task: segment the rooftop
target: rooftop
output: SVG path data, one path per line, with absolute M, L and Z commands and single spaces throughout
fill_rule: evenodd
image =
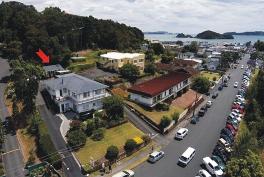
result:
M 61 75 L 59 78 L 47 80 L 44 83 L 52 89 L 58 90 L 61 89 L 66 88 L 77 94 L 102 89 L 109 87 L 105 85 L 95 81 L 73 73 L 71 73 L 69 74 Z
M 166 90 L 167 90 L 185 80 L 191 77 L 191 74 L 184 72 L 172 72 L 170 73 L 162 76 L 148 81 L 137 85 L 135 85 L 128 89 L 129 92 L 139 94 L 145 95 L 151 97 L 155 96 Z
M 43 66 L 43 68 L 46 72 L 55 71 L 64 70 L 64 68 L 59 64 L 55 64 L 57 65 L 53 65 Z
M 145 54 L 135 53 L 128 53 L 112 52 L 108 52 L 110 53 L 99 55 L 103 58 L 114 59 L 122 59 L 126 58 L 127 59 L 131 59 Z

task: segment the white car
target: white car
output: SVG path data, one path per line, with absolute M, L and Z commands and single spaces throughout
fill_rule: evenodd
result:
M 201 169 L 201 171 L 200 169 L 198 173 L 199 177 L 212 177 L 210 174 L 210 173 L 203 169 Z
M 176 139 L 183 139 L 188 133 L 188 129 L 186 128 L 180 128 L 177 132 L 175 136 Z
M 241 65 L 241 69 L 244 69 L 244 65 Z
M 209 100 L 206 104 L 207 107 L 211 107 L 213 103 L 213 102 Z
M 203 163 L 208 171 L 212 174 L 216 175 L 218 177 L 218 176 L 222 176 L 223 174 L 223 172 L 217 163 L 209 157 L 204 157 L 203 159 Z
M 148 161 L 152 163 L 154 163 L 161 159 L 163 156 L 164 158 L 165 153 L 162 151 L 156 151 L 152 152 L 149 156 Z
M 237 88 L 238 86 L 238 82 L 235 82 L 234 84 L 234 88 Z
M 111 177 L 134 177 L 135 173 L 131 170 L 126 170 L 119 172 L 116 174 Z

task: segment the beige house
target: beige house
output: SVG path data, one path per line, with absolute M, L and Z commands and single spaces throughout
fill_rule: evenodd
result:
M 126 53 L 112 52 L 108 52 L 110 53 L 100 55 L 102 59 L 103 57 L 104 62 L 103 67 L 110 69 L 116 70 L 117 71 L 125 64 L 130 63 L 134 65 L 138 66 L 139 70 L 142 72 L 144 71 L 145 59 L 145 54 L 137 53 Z

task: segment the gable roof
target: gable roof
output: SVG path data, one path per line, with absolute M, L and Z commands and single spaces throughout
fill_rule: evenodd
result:
M 135 85 L 128 89 L 128 92 L 139 94 L 151 97 L 155 96 L 161 93 L 162 92 L 167 90 L 174 86 L 191 77 L 192 76 L 188 73 L 184 72 L 172 72 L 168 74 L 162 76 L 148 81 L 137 85 Z
M 66 88 L 75 93 L 78 94 L 86 92 L 94 91 L 95 90 L 104 89 L 108 87 L 108 86 L 87 78 L 73 73 L 68 74 L 62 75 L 59 78 L 47 80 L 44 83 L 52 89 L 57 90 L 61 89 Z

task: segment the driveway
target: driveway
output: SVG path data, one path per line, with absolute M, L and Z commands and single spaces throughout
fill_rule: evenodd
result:
M 23 177 L 24 175 L 24 171 L 23 171 L 25 166 L 22 153 L 16 136 L 13 136 L 9 134 L 7 134 L 5 140 L 5 142 L 3 146 L 4 153 L 2 153 L 4 167 L 6 172 L 6 176 L 11 177 Z M 6 87 L 7 83 L 0 83 L 0 116 L 2 120 L 3 121 L 6 117 L 10 116 L 10 115 L 5 105 L 4 100 L 4 91 Z M 0 58 L 0 79 L 6 76 L 10 75 L 9 68 L 9 64 L 8 64 L 7 60 Z
M 230 112 L 230 108 L 237 91 L 233 86 L 234 81 L 241 81 L 243 71 L 242 71 L 239 66 L 237 70 L 231 70 L 231 78 L 229 82 L 229 87 L 222 90 L 219 94 L 218 98 L 215 100 L 213 105 L 208 111 L 204 117 L 200 119 L 199 123 L 196 125 L 188 125 L 189 133 L 184 140 L 180 141 L 172 140 L 169 145 L 162 149 L 165 153 L 165 157 L 156 163 L 152 164 L 145 162 L 139 166 L 135 170 L 136 176 L 145 177 L 153 176 L 156 177 L 190 177 L 195 176 L 200 168 L 200 165 L 203 157 L 207 156 L 211 156 L 214 147 L 220 134 L 221 129 L 225 127 L 226 118 Z M 187 167 L 183 168 L 178 166 L 177 163 L 179 156 L 190 146 L 196 149 L 196 154 L 193 160 L 189 163 Z M 240 65 L 242 64 L 246 65 L 246 58 L 250 57 L 247 55 L 242 61 Z

